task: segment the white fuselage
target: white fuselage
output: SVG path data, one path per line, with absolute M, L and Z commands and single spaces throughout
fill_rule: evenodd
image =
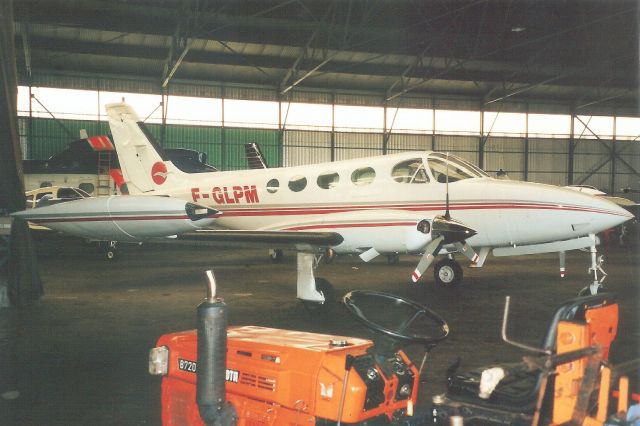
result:
M 338 252 L 361 252 L 374 246 L 378 252 L 420 252 L 426 241 L 415 231 L 418 221 L 444 214 L 447 184 L 437 180 L 434 171 L 427 168 L 428 182 L 406 183 L 394 178 L 394 167 L 405 160 L 420 159 L 427 165 L 433 152 L 408 152 L 399 154 L 294 167 L 192 174 L 178 172 L 169 162 L 165 182 L 157 186 L 157 192 L 212 207 L 224 213 L 215 223 L 225 228 L 259 230 L 302 230 L 340 232 L 345 241 L 334 249 Z M 467 241 L 474 247 L 518 246 L 570 239 L 600 232 L 628 220 L 632 215 L 611 202 L 578 192 L 549 185 L 495 179 L 488 177 L 474 177 L 449 182 L 450 215 L 478 233 Z M 365 178 L 361 180 L 353 176 L 368 167 L 376 173 L 371 181 L 371 170 L 365 170 Z M 327 175 L 334 184 L 325 184 Z

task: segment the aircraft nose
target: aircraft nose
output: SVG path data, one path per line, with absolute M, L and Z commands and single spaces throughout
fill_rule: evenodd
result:
M 590 209 L 592 210 L 600 223 L 603 230 L 615 227 L 634 218 L 633 214 L 619 205 L 607 199 L 597 196 L 585 194 L 580 194 L 584 196 Z

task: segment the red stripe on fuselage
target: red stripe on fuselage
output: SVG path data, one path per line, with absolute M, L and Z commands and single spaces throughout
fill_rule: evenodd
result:
M 343 206 L 329 206 L 305 208 L 306 207 L 272 207 L 258 208 L 224 209 L 224 207 L 220 207 L 226 217 L 262 216 L 303 215 L 307 215 L 341 213 L 368 210 L 374 210 L 387 209 L 409 211 L 441 211 L 447 207 L 443 204 L 391 204 L 385 205 Z M 450 206 L 450 210 L 477 210 L 500 209 L 520 209 L 543 210 L 574 211 L 624 216 L 622 213 L 581 206 L 570 206 L 551 204 L 505 203 L 495 203 L 473 204 L 458 203 Z

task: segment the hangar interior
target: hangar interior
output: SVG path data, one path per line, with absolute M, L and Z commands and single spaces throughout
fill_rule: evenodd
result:
M 78 137 L 82 128 L 90 135 L 108 134 L 104 102 L 139 99 L 153 135 L 167 148 L 187 148 L 206 153 L 211 164 L 222 170 L 246 169 L 243 144 L 257 141 L 270 166 L 293 166 L 412 150 L 446 151 L 472 161 L 493 175 L 504 170 L 510 178 L 559 185 L 588 185 L 640 202 L 640 118 L 638 96 L 638 3 L 634 0 L 613 1 L 385 0 L 284 0 L 280 1 L 140 0 L 16 0 L 4 2 L 4 76 L 14 63 L 16 81 L 6 90 L 17 95 L 15 131 L 23 159 L 47 159 Z M 193 328 L 193 308 L 202 297 L 202 271 L 215 263 L 221 281 L 235 288 L 222 291 L 232 309 L 229 322 L 367 336 L 342 310 L 323 320 L 310 317 L 291 296 L 292 264 L 270 265 L 262 251 L 220 251 L 212 257 L 200 248 L 153 245 L 132 248 L 115 267 L 76 241 L 60 238 L 35 242 L 40 265 L 27 266 L 23 276 L 40 270 L 45 296 L 21 309 L 1 308 L 0 361 L 8 367 L 0 377 L 0 392 L 10 396 L 0 400 L 0 424 L 157 424 L 160 420 L 160 383 L 146 374 L 146 353 L 166 331 Z M 460 353 L 472 367 L 518 353 L 502 345 L 497 334 L 504 295 L 510 294 L 523 303 L 514 313 L 517 328 L 524 339 L 537 341 L 558 300 L 573 296 L 583 281 L 587 262 L 582 253 L 572 253 L 567 264 L 576 273 L 562 284 L 557 278 L 557 257 L 543 256 L 512 261 L 496 260 L 494 270 L 466 272 L 471 282 L 451 294 L 443 289 L 406 287 L 406 271 L 416 263 L 403 257 L 398 266 L 341 259 L 322 272 L 336 277 L 339 292 L 365 287 L 393 292 L 432 305 L 448 319 L 455 334 L 435 353 L 422 403 L 445 386 L 443 372 Z M 617 362 L 639 357 L 639 262 L 637 246 L 609 248 L 609 286 L 621 299 L 621 327 L 612 358 Z M 20 184 L 8 186 L 4 173 L 19 166 L 4 152 L 2 211 L 15 210 L 9 200 Z M 179 113 L 184 101 L 200 106 L 196 114 Z M 421 350 L 413 349 L 412 359 L 421 358 Z M 61 102 L 66 93 L 73 102 Z
M 640 156 L 635 142 L 640 132 L 637 110 L 637 29 L 634 2 L 614 2 L 604 13 L 600 2 L 564 2 L 559 5 L 484 1 L 438 2 L 349 1 L 345 2 L 217 2 L 195 1 L 50 2 L 16 1 L 16 50 L 21 89 L 19 129 L 25 158 L 47 158 L 85 128 L 91 135 L 108 131 L 104 118 L 104 99 L 114 99 L 113 92 L 153 95 L 139 114 L 148 118 L 156 137 L 167 147 L 187 147 L 206 152 L 212 164 L 223 170 L 245 168 L 242 145 L 248 141 L 259 143 L 271 165 L 298 165 L 407 150 L 431 149 L 459 154 L 490 172 L 506 171 L 511 178 L 561 185 L 587 183 L 612 194 L 637 185 Z M 80 105 L 67 107 L 38 93 L 38 88 L 61 88 L 93 91 Z M 179 113 L 181 97 L 217 100 L 198 108 L 211 110 L 206 121 Z M 232 117 L 233 101 L 262 101 L 260 115 L 242 114 L 249 108 L 240 106 Z M 305 113 L 296 120 L 295 111 L 311 103 L 328 107 Z M 341 119 L 348 114 L 373 117 L 359 121 Z M 453 116 L 446 120 L 439 118 L 444 111 Z

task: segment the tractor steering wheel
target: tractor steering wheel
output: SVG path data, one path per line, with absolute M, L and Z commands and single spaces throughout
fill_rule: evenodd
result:
M 445 339 L 449 333 L 449 328 L 447 323 L 440 315 L 426 307 L 410 300 L 398 296 L 383 292 L 364 290 L 355 290 L 346 294 L 343 298 L 343 302 L 348 311 L 368 328 L 394 340 L 431 346 Z M 375 319 L 370 318 L 375 314 Z

